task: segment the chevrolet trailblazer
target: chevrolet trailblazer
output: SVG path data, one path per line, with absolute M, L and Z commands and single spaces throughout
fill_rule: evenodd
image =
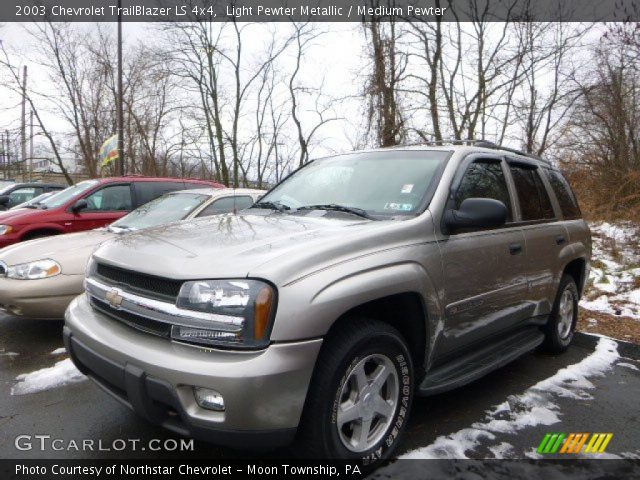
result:
M 390 455 L 398 443 L 410 413 L 413 395 L 434 395 L 467 383 L 536 348 L 559 354 L 571 344 L 577 316 L 578 301 L 588 276 L 591 244 L 589 231 L 566 179 L 547 161 L 482 141 L 451 145 L 404 147 L 355 152 L 312 161 L 289 176 L 248 210 L 149 230 L 107 242 L 97 249 L 87 267 L 86 294 L 75 299 L 66 312 L 65 341 L 69 354 L 80 369 L 106 391 L 144 417 L 175 432 L 225 445 L 245 447 L 251 442 L 268 448 L 295 442 L 310 456 L 361 460 L 372 465 Z

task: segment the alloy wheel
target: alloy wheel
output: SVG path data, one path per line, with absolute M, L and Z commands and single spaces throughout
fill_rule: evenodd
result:
M 340 391 L 336 423 L 340 439 L 346 448 L 354 452 L 364 452 L 375 446 L 387 432 L 393 420 L 398 404 L 400 391 L 398 377 L 394 364 L 388 357 L 378 354 L 372 354 L 359 361 L 347 374 L 347 379 Z

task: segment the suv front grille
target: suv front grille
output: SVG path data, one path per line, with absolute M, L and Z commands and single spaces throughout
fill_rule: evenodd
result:
M 98 263 L 96 269 L 96 273 L 104 281 L 115 286 L 122 286 L 133 293 L 137 293 L 144 296 L 174 303 L 176 300 L 183 282 L 178 280 L 173 280 L 140 273 L 104 264 Z
M 94 308 L 108 316 L 133 328 L 152 334 L 167 338 L 170 338 L 171 329 L 171 325 L 128 312 L 116 309 L 112 307 L 107 303 L 100 300 L 92 296 L 91 299 L 91 304 Z

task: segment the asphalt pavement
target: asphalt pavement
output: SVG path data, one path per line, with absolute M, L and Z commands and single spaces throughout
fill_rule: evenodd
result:
M 447 446 L 447 437 L 462 449 L 458 454 L 473 458 L 522 458 L 535 456 L 534 450 L 547 432 L 610 432 L 614 435 L 606 454 L 629 458 L 640 458 L 639 397 L 640 391 L 640 347 L 619 342 L 616 347 L 620 356 L 604 374 L 564 381 L 573 384 L 569 393 L 560 391 L 557 387 L 538 383 L 557 375 L 564 367 L 583 363 L 594 354 L 599 338 L 579 335 L 568 352 L 559 356 L 531 353 L 471 384 L 454 391 L 427 398 L 416 398 L 405 437 L 397 455 L 409 453 L 429 455 L 440 450 L 433 448 L 434 442 Z M 0 315 L 0 458 L 163 458 L 184 457 L 188 458 L 231 459 L 255 457 L 256 452 L 236 451 L 199 442 L 193 442 L 193 451 L 151 450 L 149 441 L 154 439 L 156 447 L 168 439 L 170 448 L 179 437 L 143 420 L 86 380 L 23 395 L 11 394 L 19 376 L 52 366 L 67 357 L 51 353 L 63 346 L 60 322 L 24 320 Z M 487 435 L 477 435 L 477 430 L 493 420 L 504 420 L 497 429 L 493 423 Z M 281 458 L 288 454 L 287 450 L 261 453 L 262 458 Z M 93 448 L 80 452 L 72 446 L 92 441 Z M 533 389 L 534 395 L 526 396 L 536 384 L 549 391 L 547 395 Z M 527 405 L 527 398 L 534 398 L 541 404 Z M 45 448 L 40 448 L 40 435 L 51 437 L 44 440 Z M 457 456 L 446 449 L 438 455 Z M 122 439 L 128 442 L 126 448 L 119 451 Z M 60 440 L 54 449 L 51 439 Z

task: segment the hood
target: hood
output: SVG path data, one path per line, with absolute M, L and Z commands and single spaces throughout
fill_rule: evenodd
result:
M 0 250 L 0 260 L 10 266 L 45 259 L 52 259 L 60 264 L 64 275 L 84 274 L 87 262 L 91 254 L 100 243 L 116 236 L 105 229 L 94 230 L 70 234 L 58 235 L 20 242 Z
M 20 209 L 0 211 L 0 225 L 8 224 L 12 225 L 23 224 L 29 223 L 34 221 L 34 218 L 36 218 L 44 212 L 49 212 L 53 210 L 47 210 L 24 208 L 20 208 Z
M 306 216 L 273 213 L 267 215 L 242 213 L 215 216 L 158 227 L 120 237 L 104 244 L 96 251 L 96 258 L 119 267 L 153 275 L 177 279 L 218 278 L 238 278 L 268 274 L 268 279 L 276 283 L 285 281 L 293 275 L 299 276 L 332 262 L 361 255 L 374 250 L 388 247 L 390 241 L 406 243 L 412 240 L 398 231 L 401 224 L 411 223 L 406 221 L 373 221 L 340 214 L 314 215 L 321 212 L 314 212 Z M 384 239 L 385 231 L 395 239 Z

